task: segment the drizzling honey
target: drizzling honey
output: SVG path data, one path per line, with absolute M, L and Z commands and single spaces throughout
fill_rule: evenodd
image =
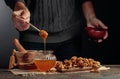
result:
M 48 33 L 44 30 L 40 30 L 39 33 L 40 37 L 43 39 L 44 45 L 43 55 L 44 54 L 40 59 L 38 56 L 38 58 L 34 60 L 34 62 L 38 70 L 44 72 L 49 70 L 55 66 L 56 62 L 56 57 L 50 53 L 48 53 L 48 51 L 46 49 L 46 40 L 48 36 Z M 44 57 L 45 57 L 45 58 L 44 59 Z
M 40 30 L 39 33 L 40 37 L 43 39 L 44 43 L 44 52 L 46 52 L 46 40 L 48 36 L 48 33 L 44 30 Z
M 42 40 L 44 41 L 44 54 L 46 51 L 46 39 Z
M 44 40 L 47 39 L 48 35 L 48 33 L 44 30 L 40 30 L 39 33 L 40 37 Z

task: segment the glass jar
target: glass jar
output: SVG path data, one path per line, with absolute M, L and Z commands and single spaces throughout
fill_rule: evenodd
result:
M 38 70 L 43 72 L 48 71 L 52 68 L 55 67 L 56 61 L 57 59 L 55 55 L 54 55 L 52 50 L 45 50 L 47 51 L 40 50 L 38 55 L 36 55 L 34 59 L 34 63 L 36 66 Z

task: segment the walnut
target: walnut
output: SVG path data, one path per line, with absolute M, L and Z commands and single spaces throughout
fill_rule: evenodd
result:
M 62 71 L 63 68 L 64 70 L 63 62 L 61 61 L 57 61 L 55 67 L 57 70 L 58 71 Z
M 73 57 L 72 56 L 70 60 L 71 62 L 73 67 L 76 67 L 77 65 L 77 58 L 78 57 L 74 56 Z
M 69 69 L 72 68 L 72 62 L 71 61 L 66 59 L 65 61 L 64 59 L 64 65 L 65 69 Z
M 77 60 L 77 66 L 83 68 L 84 67 L 84 63 L 83 60 L 79 60 L 78 62 Z

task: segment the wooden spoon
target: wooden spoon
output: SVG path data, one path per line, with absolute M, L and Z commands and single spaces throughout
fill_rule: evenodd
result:
M 39 36 L 44 40 L 46 40 L 48 36 L 48 35 L 47 31 L 43 30 L 42 30 L 38 28 L 32 24 L 28 22 L 27 22 L 30 26 L 39 32 Z M 19 16 L 14 12 L 13 11 L 13 16 L 14 14 L 17 18 L 21 19 L 23 19 Z

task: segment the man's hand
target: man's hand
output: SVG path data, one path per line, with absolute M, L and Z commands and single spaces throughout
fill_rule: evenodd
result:
M 103 39 L 94 40 L 97 41 L 99 43 L 106 39 L 107 39 L 108 35 L 108 30 L 107 32 L 108 27 L 105 25 L 104 24 L 102 21 L 95 17 L 90 19 L 87 21 L 87 27 L 89 27 L 98 28 L 99 30 L 99 28 L 104 30 L 105 31 L 105 35 L 104 35 Z
M 30 25 L 29 26 L 30 17 L 30 13 L 26 6 L 25 7 L 24 3 L 21 2 L 17 2 L 15 6 L 14 12 L 13 12 L 12 16 L 12 20 L 16 28 L 20 31 L 24 31 L 28 29 L 29 29 Z
M 104 25 L 104 23 L 96 17 L 94 10 L 94 9 L 93 5 L 91 1 L 87 1 L 83 3 L 82 6 L 83 12 L 86 19 L 86 21 L 87 25 L 86 23 L 87 27 L 99 28 L 107 31 L 104 32 L 106 32 L 103 38 L 104 39 L 100 39 L 94 41 L 101 42 L 106 39 L 107 39 L 108 35 L 107 29 L 108 29 L 106 25 Z

